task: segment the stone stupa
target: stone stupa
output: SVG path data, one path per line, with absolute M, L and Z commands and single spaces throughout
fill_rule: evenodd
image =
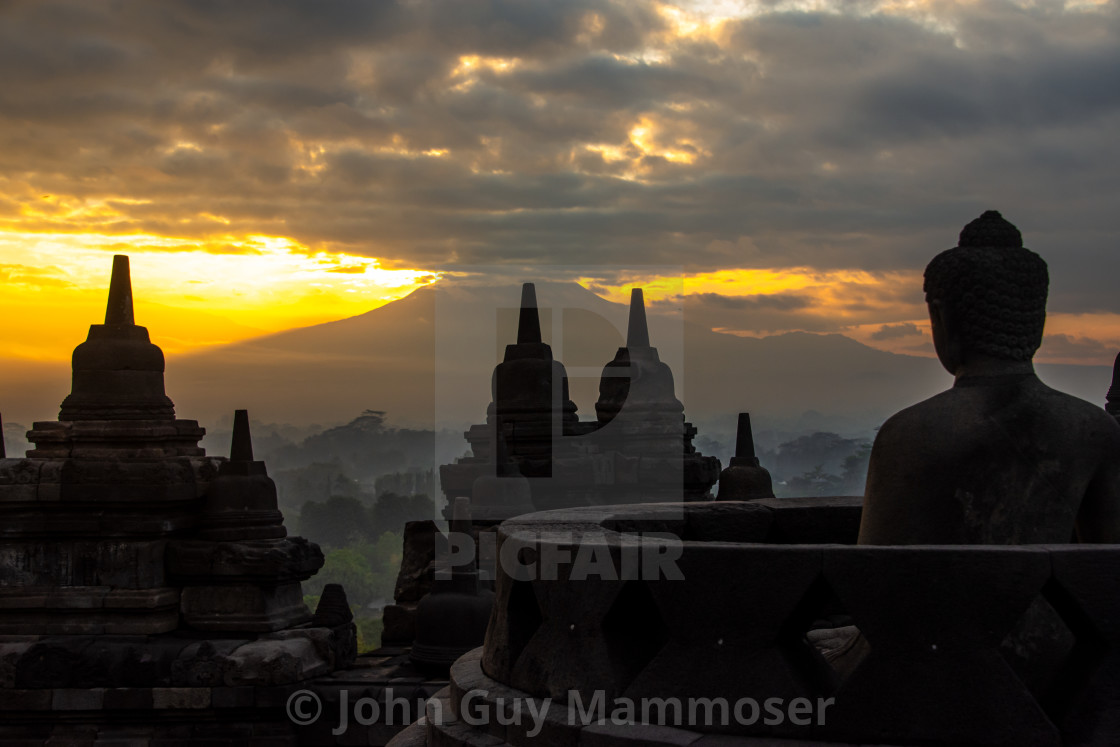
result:
M 35 422 L 27 437 L 34 445 L 25 458 L 0 458 L 0 704 L 0 743 L 94 743 L 95 739 L 195 741 L 217 736 L 240 743 L 296 744 L 294 727 L 283 711 L 286 690 L 344 668 L 354 662 L 356 633 L 341 587 L 330 588 L 315 617 L 304 604 L 301 585 L 324 564 L 319 546 L 286 532 L 264 464 L 253 459 L 247 412 L 237 411 L 231 458 L 208 457 L 198 443 L 205 431 L 193 420 L 178 419 L 164 388 L 164 357 L 133 316 L 128 257 L 115 256 L 105 323 L 92 325 L 87 339 L 74 350 L 72 391 L 63 401 L 58 421 Z

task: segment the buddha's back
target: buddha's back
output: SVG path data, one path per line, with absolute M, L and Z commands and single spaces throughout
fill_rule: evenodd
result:
M 1066 543 L 1074 539 L 1078 516 L 1087 498 L 1085 521 L 1080 522 L 1082 539 L 1099 542 L 1097 521 L 1088 521 L 1095 502 L 1110 500 L 1120 485 L 1120 426 L 1100 408 L 1045 386 L 1032 374 L 960 378 L 951 390 L 897 413 L 879 430 L 867 483 L 868 500 L 859 542 L 877 544 L 985 544 Z
M 1048 284 L 1046 263 L 1023 245 L 1019 230 L 990 210 L 961 230 L 959 245 L 936 256 L 926 268 L 924 285 L 937 357 L 956 380 L 952 389 L 893 415 L 879 431 L 871 454 L 859 542 L 870 544 L 994 544 L 1092 542 L 1120 542 L 1120 425 L 1102 409 L 1043 385 L 1034 374 L 1032 359 L 1042 340 Z

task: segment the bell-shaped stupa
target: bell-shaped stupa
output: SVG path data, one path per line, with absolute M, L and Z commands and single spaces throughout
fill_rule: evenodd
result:
M 618 349 L 614 358 L 604 366 L 600 382 L 600 395 L 595 407 L 598 425 L 593 437 L 602 450 L 615 453 L 615 481 L 623 486 L 611 499 L 621 501 L 678 500 L 710 500 L 710 488 L 719 475 L 719 460 L 698 453 L 691 442 L 697 431 L 691 423 L 685 422 L 683 405 L 676 396 L 674 376 L 669 366 L 661 360 L 657 348 L 651 344 L 642 288 L 633 288 L 632 292 L 625 346 Z
M 230 458 L 220 466 L 217 478 L 209 485 L 201 521 L 201 536 L 207 539 L 224 540 L 275 539 L 286 536 L 282 515 L 277 507 L 277 492 L 275 484 L 268 475 L 265 463 L 254 458 L 247 410 L 236 410 L 234 420 Z
M 437 553 L 437 565 L 442 554 L 449 568 L 437 568 L 433 589 L 418 605 L 416 620 L 416 635 L 410 654 L 411 662 L 426 672 L 445 673 L 458 658 L 482 644 L 491 614 L 494 597 L 492 590 L 480 587 L 477 562 L 473 550 L 468 549 L 465 560 L 458 560 L 449 553 Z M 453 507 L 453 516 L 445 542 L 453 540 L 456 545 L 472 547 L 470 501 L 465 497 L 457 497 Z
M 553 358 L 551 347 L 542 338 L 534 284 L 524 283 L 522 293 L 516 343 L 505 346 L 504 360 L 495 367 L 492 377 L 492 402 L 488 410 L 487 424 L 500 422 L 508 432 L 510 457 L 517 461 L 522 473 L 528 477 L 550 475 L 556 443 L 578 422 L 577 409 L 569 396 L 567 375 L 563 364 Z
M 195 421 L 176 419 L 173 404 L 164 391 L 164 357 L 160 348 L 151 342 L 146 328 L 135 324 L 128 256 L 116 255 L 114 261 L 104 324 L 91 324 L 86 341 L 77 346 L 72 357 L 72 390 L 62 403 L 58 421 L 36 422 L 27 438 L 36 445 L 26 456 L 34 458 L 68 457 L 81 459 L 123 458 L 156 459 L 179 456 L 203 456 L 205 451 L 197 445 L 205 432 Z
M 600 383 L 600 395 L 595 407 L 600 426 L 613 424 L 611 429 L 617 436 L 617 449 L 624 453 L 661 453 L 676 454 L 682 451 L 684 408 L 676 396 L 673 374 L 668 365 L 661 361 L 657 349 L 651 346 L 642 289 L 634 287 L 631 296 L 626 344 L 604 368 Z
M 736 452 L 728 467 L 720 473 L 717 500 L 750 500 L 774 498 L 771 474 L 761 464 L 756 455 L 749 413 L 739 413 L 736 442 Z

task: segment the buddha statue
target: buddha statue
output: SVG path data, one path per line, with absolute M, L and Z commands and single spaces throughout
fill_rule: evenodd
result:
M 925 270 L 924 285 L 937 357 L 956 380 L 949 390 L 897 413 L 879 429 L 870 459 L 859 539 L 860 544 L 1005 544 L 1085 542 L 1120 542 L 1120 425 L 1101 408 L 1045 386 L 1035 374 L 1032 359 L 1042 340 L 1048 284 L 1047 263 L 1023 245 L 1019 231 L 996 211 L 988 211 L 962 229 L 958 246 L 936 256 Z

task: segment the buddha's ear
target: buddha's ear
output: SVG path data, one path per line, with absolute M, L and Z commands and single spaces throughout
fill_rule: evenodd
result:
M 944 333 L 944 323 L 943 306 L 939 300 L 927 298 L 927 304 L 931 326 L 931 332 L 935 340 L 939 335 Z
M 928 299 L 927 304 L 929 310 L 931 325 L 939 328 L 942 334 L 955 331 L 955 317 L 952 312 L 953 311 L 939 299 Z
M 955 334 L 955 318 L 950 309 L 938 299 L 931 299 L 927 301 L 931 323 L 931 332 L 936 353 L 940 361 L 947 371 L 955 375 L 963 356 L 963 351 L 959 340 Z

